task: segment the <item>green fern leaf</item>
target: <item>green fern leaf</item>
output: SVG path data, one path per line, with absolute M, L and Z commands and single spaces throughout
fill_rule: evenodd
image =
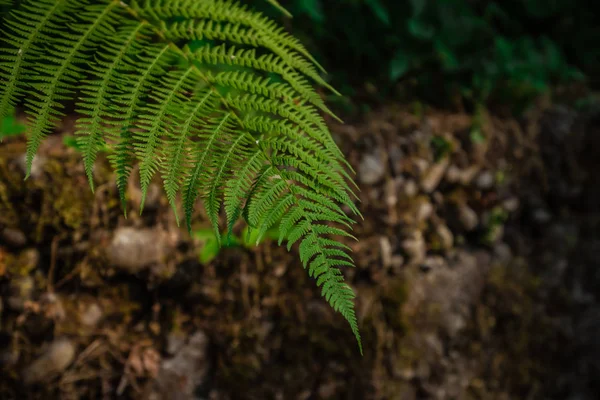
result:
M 278 228 L 279 242 L 291 250 L 296 244 L 301 263 L 320 288 L 323 296 L 348 322 L 362 350 L 353 300 L 355 292 L 345 283 L 341 269 L 353 266 L 349 248 L 334 237 L 349 237 L 353 220 L 344 210 L 359 216 L 350 166 L 330 134 L 321 112 L 333 115 L 311 84 L 328 85 L 319 73 L 322 69 L 298 41 L 265 17 L 236 2 L 224 0 L 150 0 L 123 2 L 116 0 L 24 0 L 17 3 L 1 22 L 5 31 L 0 42 L 0 117 L 16 106 L 24 104 L 29 115 L 30 129 L 27 153 L 28 171 L 39 145 L 66 113 L 65 106 L 74 102 L 77 111 L 76 136 L 89 182 L 93 191 L 93 168 L 101 148 L 111 147 L 108 159 L 115 172 L 120 200 L 126 212 L 126 188 L 134 163 L 138 163 L 142 196 L 141 213 L 150 183 L 159 176 L 177 219 L 177 198 L 181 195 L 186 224 L 190 230 L 196 205 L 201 199 L 216 236 L 220 240 L 220 214 L 224 208 L 228 236 L 240 217 L 253 229 L 253 240 L 260 241 L 272 228 Z M 193 52 L 189 46 L 191 40 L 204 43 Z

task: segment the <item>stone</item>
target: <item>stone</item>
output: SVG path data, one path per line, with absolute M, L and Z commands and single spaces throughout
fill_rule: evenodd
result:
M 420 265 L 420 269 L 425 272 L 427 272 L 434 269 L 438 269 L 446 267 L 446 262 L 444 258 L 440 256 L 429 256 L 424 259 L 424 260 Z
M 389 238 L 388 238 L 384 236 L 380 237 L 380 246 L 382 265 L 386 268 L 391 266 L 392 264 L 392 249 L 391 244 Z
M 441 248 L 445 250 L 449 250 L 453 248 L 454 242 L 454 236 L 451 230 L 445 224 L 441 223 L 436 226 L 436 233 L 440 241 Z
M 91 303 L 86 306 L 82 310 L 79 315 L 79 318 L 82 325 L 89 328 L 93 328 L 97 326 L 103 316 L 103 312 L 101 307 L 96 303 Z
M 549 211 L 543 208 L 537 208 L 533 213 L 532 217 L 533 217 L 534 221 L 540 224 L 545 224 L 551 221 L 552 217 L 552 216 Z
M 74 360 L 76 351 L 76 347 L 74 343 L 68 339 L 64 338 L 60 338 L 51 343 L 47 350 L 23 371 L 23 380 L 25 384 L 45 383 L 49 381 L 64 371 Z
M 490 171 L 482 171 L 477 177 L 475 181 L 475 184 L 478 189 L 483 190 L 487 190 L 492 189 L 495 183 L 495 179 L 493 173 Z
M 504 210 L 510 213 L 516 212 L 518 210 L 520 203 L 519 199 L 516 197 L 510 197 L 502 202 L 502 207 L 503 205 Z
M 362 159 L 359 165 L 358 171 L 359 179 L 362 184 L 371 185 L 376 183 L 382 179 L 385 174 L 386 170 L 385 164 L 383 158 L 378 154 L 365 154 Z
M 416 200 L 419 200 L 416 205 L 415 216 L 416 222 L 419 224 L 426 222 L 430 218 L 433 213 L 434 209 L 433 205 L 425 198 L 420 197 Z
M 183 332 L 176 331 L 178 332 L 170 332 L 167 337 L 166 352 L 171 355 L 175 355 L 185 345 L 186 341 L 186 337 Z
M 411 179 L 408 179 L 403 186 L 404 191 L 403 189 L 405 195 L 410 198 L 416 196 L 418 192 L 418 187 L 415 181 Z
M 479 171 L 479 167 L 476 165 L 472 165 L 465 169 L 461 169 L 457 166 L 453 164 L 448 167 L 445 178 L 449 183 L 455 183 L 460 184 L 466 186 L 470 184 L 473 180 Z
M 36 154 L 33 159 L 30 171 L 30 177 L 33 179 L 38 179 L 42 177 L 44 170 L 45 165 L 48 159 L 44 156 Z M 20 169 L 24 177 L 27 171 L 26 154 L 24 154 L 16 160 L 18 168 Z
M 209 340 L 205 333 L 201 331 L 197 331 L 189 337 L 187 341 L 177 352 L 172 358 L 163 359 L 160 366 L 156 379 L 147 388 L 147 394 L 143 397 L 152 400 L 197 400 L 196 393 L 206 382 L 210 366 L 210 360 L 208 354 L 208 348 Z
M 478 226 L 479 222 L 479 218 L 475 211 L 466 204 L 461 204 L 458 209 L 458 214 L 459 220 L 461 224 L 466 231 L 472 231 Z
M 106 253 L 109 263 L 116 267 L 124 270 L 130 273 L 134 274 L 156 263 L 162 262 L 165 258 L 167 247 L 165 236 L 160 231 L 151 229 L 137 229 L 129 227 L 123 227 L 117 229 L 110 244 L 107 249 Z
M 438 331 L 443 335 L 454 337 L 460 333 L 466 326 L 471 316 L 473 306 L 478 300 L 485 286 L 485 278 L 490 267 L 490 261 L 483 256 L 478 259 L 478 254 L 471 254 L 465 251 L 458 251 L 450 261 L 448 267 L 431 269 L 429 273 L 425 274 L 407 271 L 407 275 L 409 292 L 407 300 L 403 306 L 402 314 L 409 320 L 414 321 L 414 340 L 421 341 L 424 332 Z M 433 263 L 440 260 L 428 256 L 427 260 Z M 436 362 L 435 356 L 430 362 Z
M 4 228 L 0 233 L 0 244 L 4 243 L 14 247 L 22 247 L 26 245 L 27 241 L 26 235 L 20 230 L 12 228 Z
M 426 251 L 426 244 L 422 232 L 417 230 L 412 233 L 409 237 L 402 242 L 402 247 L 407 255 L 410 257 L 412 262 L 418 263 L 422 261 L 425 257 Z
M 437 188 L 441 181 L 445 173 L 449 163 L 448 158 L 444 158 L 439 162 L 429 167 L 423 176 L 420 185 L 422 190 L 426 193 L 431 193 Z

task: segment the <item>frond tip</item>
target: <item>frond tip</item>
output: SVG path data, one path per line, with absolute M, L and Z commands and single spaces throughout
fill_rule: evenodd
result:
M 280 244 L 297 245 L 302 265 L 320 288 L 322 296 L 347 320 L 363 353 L 354 305 L 354 292 L 344 280 L 342 267 L 354 267 L 349 247 L 331 237 L 348 237 L 353 220 L 343 209 L 359 216 L 347 163 L 330 133 L 320 112 L 333 115 L 313 87 L 314 83 L 327 87 L 322 70 L 302 44 L 265 17 L 229 0 L 22 0 L 3 17 L 0 44 L 0 118 L 16 105 L 25 104 L 31 126 L 27 152 L 28 169 L 40 144 L 65 114 L 64 107 L 72 102 L 80 116 L 76 124 L 78 145 L 83 155 L 86 174 L 93 189 L 93 168 L 99 152 L 107 146 L 111 149 L 108 159 L 115 172 L 122 205 L 126 204 L 125 189 L 135 161 L 139 165 L 140 183 L 144 198 L 152 179 L 161 176 L 170 205 L 176 211 L 178 198 L 182 198 L 186 224 L 191 231 L 195 207 L 201 199 L 218 240 L 221 236 L 220 215 L 224 208 L 228 233 L 240 217 L 257 232 L 257 242 L 272 228 L 278 228 Z

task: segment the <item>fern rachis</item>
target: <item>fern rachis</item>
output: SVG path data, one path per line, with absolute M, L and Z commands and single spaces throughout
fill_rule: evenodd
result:
M 155 174 L 161 175 L 169 202 L 174 209 L 177 196 L 182 195 L 186 222 L 189 228 L 197 198 L 201 198 L 218 239 L 220 209 L 225 209 L 228 232 L 241 216 L 258 234 L 259 240 L 273 225 L 279 227 L 279 243 L 286 241 L 288 250 L 299 241 L 300 259 L 310 276 L 315 278 L 326 300 L 347 319 L 360 345 L 360 337 L 353 304 L 354 292 L 344 281 L 340 267 L 353 266 L 348 247 L 327 236 L 348 236 L 352 220 L 342 209 L 343 204 L 358 216 L 345 159 L 330 134 L 320 112 L 331 113 L 308 80 L 329 87 L 319 74 L 320 67 L 298 41 L 258 13 L 228 0 L 24 0 L 4 17 L 0 51 L 0 117 L 16 105 L 24 103 L 31 121 L 27 153 L 28 169 L 42 140 L 62 116 L 64 104 L 74 101 L 79 115 L 76 132 L 88 178 L 93 189 L 93 168 L 99 149 L 108 142 L 114 149 L 109 157 L 123 204 L 126 184 L 135 159 L 139 165 L 140 183 L 144 197 Z M 200 49 L 192 50 L 188 43 L 202 40 Z

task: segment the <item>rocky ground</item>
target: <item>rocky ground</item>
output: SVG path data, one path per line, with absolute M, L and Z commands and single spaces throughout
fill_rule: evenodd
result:
M 122 214 L 110 171 L 102 160 L 96 169 L 97 189 L 90 192 L 78 153 L 63 143 L 73 132 L 68 120 L 45 142 L 28 181 L 24 181 L 24 142 L 19 138 L 0 143 L 0 399 L 11 399 L 363 399 L 597 399 L 600 392 L 600 304 L 599 300 L 600 198 L 595 172 L 600 168 L 600 112 L 540 106 L 521 120 L 417 110 L 391 105 L 355 123 L 331 126 L 335 136 L 357 172 L 363 220 L 354 229 L 360 241 L 352 244 L 358 268 L 345 272 L 358 294 L 357 306 L 366 354 L 361 358 L 343 319 L 327 306 L 297 260 L 297 256 L 268 241 L 255 249 L 237 246 L 224 249 L 211 262 L 199 262 L 206 241 L 179 228 L 157 182 L 151 189 L 143 215 L 138 214 L 140 192 L 132 179 L 128 218 Z M 195 231 L 208 227 L 205 216 L 197 214 Z

